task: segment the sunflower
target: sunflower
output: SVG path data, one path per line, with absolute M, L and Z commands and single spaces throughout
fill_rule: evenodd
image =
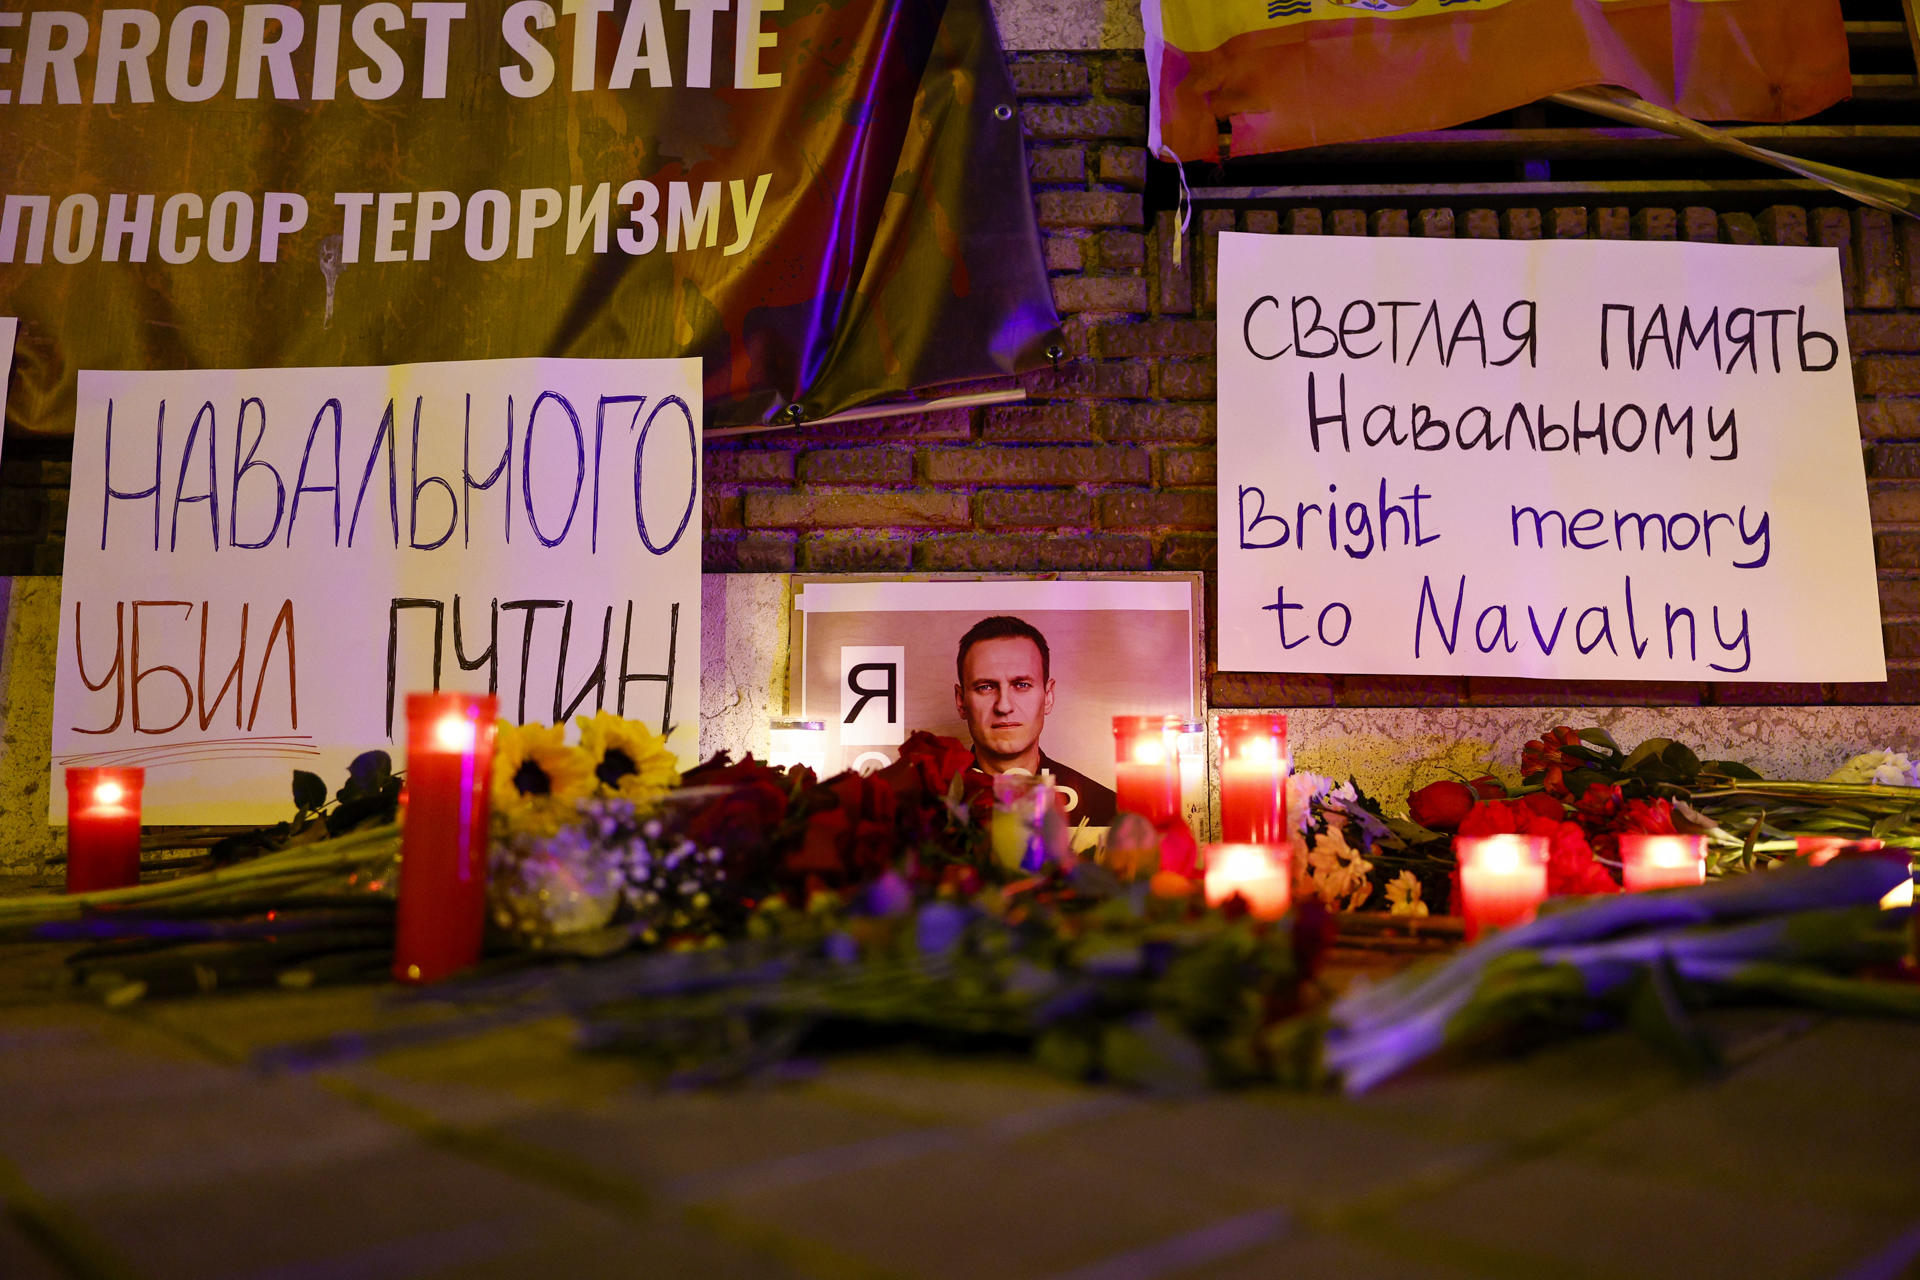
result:
M 580 749 L 586 757 L 602 794 L 623 797 L 644 810 L 680 781 L 676 758 L 667 747 L 665 739 L 639 723 L 600 711 L 590 718 L 579 717 Z
M 563 727 L 532 724 L 516 726 L 502 720 L 498 727 L 493 777 L 494 811 L 504 818 L 510 831 L 552 834 L 573 813 L 576 803 L 590 794 L 593 786 L 593 760 L 579 748 L 565 744 Z

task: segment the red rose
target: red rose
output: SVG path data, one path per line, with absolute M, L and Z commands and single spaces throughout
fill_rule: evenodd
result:
M 1171 872 L 1190 879 L 1197 874 L 1199 860 L 1199 846 L 1183 816 L 1175 814 L 1162 823 L 1159 829 L 1160 841 L 1160 867 L 1163 872 Z
M 1575 822 L 1563 822 L 1551 836 L 1547 881 L 1549 896 L 1619 892 L 1619 886 L 1598 862 L 1584 830 Z
M 1575 805 L 1579 821 L 1596 828 L 1610 827 L 1625 805 L 1623 793 L 1619 786 L 1591 782 Z
M 814 814 L 809 818 L 804 830 L 801 844 L 786 855 L 783 864 L 784 871 L 796 876 L 815 876 L 837 880 L 845 873 L 846 866 L 842 853 L 842 842 L 852 831 L 852 821 L 844 809 L 830 808 Z
M 1566 812 L 1565 806 L 1560 799 L 1544 792 L 1532 792 L 1520 798 L 1517 803 L 1525 807 L 1541 817 L 1557 821 L 1564 819 Z
M 1457 830 L 1476 804 L 1477 797 L 1474 789 L 1458 781 L 1447 779 L 1430 784 L 1409 795 L 1409 813 L 1413 821 L 1431 830 L 1449 832 Z
M 1673 818 L 1671 801 L 1663 799 L 1654 801 L 1634 800 L 1627 802 L 1619 819 L 1617 829 L 1622 832 L 1649 834 L 1678 834 Z
M 1472 837 L 1517 833 L 1522 830 L 1520 817 L 1524 810 L 1513 802 L 1495 802 L 1477 804 L 1459 821 L 1458 835 Z
M 1483 775 L 1469 781 L 1467 784 L 1480 800 L 1494 800 L 1507 798 L 1509 794 L 1505 785 L 1491 775 Z
M 681 833 L 701 848 L 721 847 L 733 854 L 761 845 L 771 828 L 787 815 L 788 785 L 786 774 L 750 757 L 734 764 L 722 753 L 683 776 L 683 785 L 726 789 L 724 793 L 696 807 L 682 822 Z
M 951 787 L 953 779 L 974 765 L 973 753 L 957 739 L 937 736 L 923 730 L 912 733 L 899 750 L 897 763 L 909 768 L 925 789 L 939 796 L 945 796 Z

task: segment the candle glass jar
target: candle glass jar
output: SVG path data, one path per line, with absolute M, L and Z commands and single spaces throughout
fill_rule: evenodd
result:
M 1114 716 L 1112 721 L 1116 747 L 1115 794 L 1117 811 L 1139 814 L 1157 827 L 1180 815 L 1181 796 L 1177 733 L 1181 720 L 1172 716 Z
M 1624 891 L 1631 892 L 1703 884 L 1705 879 L 1704 837 L 1697 835 L 1668 835 L 1629 833 L 1619 836 Z
M 1456 844 L 1466 936 L 1470 942 L 1488 929 L 1507 928 L 1532 921 L 1545 898 L 1549 842 L 1546 837 L 1503 834 L 1480 837 L 1457 837 Z
M 432 982 L 473 965 L 479 958 L 485 919 L 486 865 L 497 700 L 493 697 L 436 692 L 407 696 L 408 754 L 393 976 L 408 983 Z
M 66 892 L 79 893 L 135 886 L 139 879 L 141 811 L 144 769 L 135 767 L 70 767 L 64 772 L 68 798 L 68 851 Z
M 1816 866 L 1824 865 L 1842 854 L 1871 853 L 1885 849 L 1884 841 L 1876 838 L 1859 838 L 1816 836 L 1803 836 L 1795 837 L 1796 853 L 1807 859 L 1809 865 Z
M 1046 825 L 1048 814 L 1059 804 L 1058 791 L 1050 782 L 1031 774 L 1010 773 L 994 775 L 992 782 L 994 806 L 989 821 L 989 843 L 996 861 L 1007 870 L 1039 872 L 1047 862 Z
M 771 722 L 768 763 L 776 768 L 802 766 L 812 771 L 817 779 L 826 777 L 827 732 L 824 721 L 780 718 Z
M 1180 722 L 1176 735 L 1176 747 L 1178 755 L 1182 809 L 1190 830 L 1199 841 L 1210 840 L 1212 825 L 1209 812 L 1207 732 L 1204 720 L 1189 720 Z
M 1237 895 L 1246 903 L 1249 913 L 1257 919 L 1272 920 L 1284 915 L 1291 903 L 1291 858 L 1288 846 L 1253 843 L 1220 843 L 1206 846 L 1204 891 L 1209 906 L 1220 907 Z
M 1286 817 L 1287 731 L 1285 715 L 1275 714 L 1222 715 L 1219 720 L 1221 761 L 1220 808 L 1222 841 L 1233 843 L 1284 843 L 1287 839 Z

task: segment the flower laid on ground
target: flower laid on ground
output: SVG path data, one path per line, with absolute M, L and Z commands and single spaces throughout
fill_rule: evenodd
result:
M 1423 917 L 1429 915 L 1429 909 L 1423 898 L 1422 883 L 1409 871 L 1403 870 L 1386 885 L 1385 891 L 1390 913 L 1394 915 Z
M 1357 910 L 1370 896 L 1372 884 L 1368 877 L 1373 868 L 1360 851 L 1350 846 L 1339 829 L 1331 828 L 1317 833 L 1306 859 L 1307 869 L 1306 883 L 1328 906 L 1345 910 Z
M 1459 835 L 1468 837 L 1509 834 L 1544 837 L 1549 843 L 1547 890 L 1549 895 L 1615 893 L 1621 887 L 1596 859 L 1587 832 L 1578 821 L 1571 820 L 1562 803 L 1540 791 L 1515 800 L 1486 802 L 1475 806 L 1460 823 Z
M 1433 783 L 1409 795 L 1408 844 L 1429 858 L 1452 862 L 1450 835 L 1509 831 L 1546 835 L 1555 841 L 1556 859 L 1550 878 L 1550 893 L 1608 892 L 1606 867 L 1619 867 L 1618 841 L 1625 833 L 1705 835 L 1709 877 L 1780 860 L 1806 860 L 1804 841 L 1920 843 L 1920 808 L 1895 788 L 1920 787 L 1920 766 L 1907 754 L 1885 749 L 1856 756 L 1824 782 L 1767 781 L 1749 766 L 1730 760 L 1704 760 L 1685 744 L 1655 736 L 1626 751 L 1604 729 L 1558 726 L 1523 747 L 1521 792 L 1510 802 L 1479 792 L 1482 781 Z M 1520 803 L 1533 807 L 1533 816 L 1514 815 Z
M 1858 784 L 1899 787 L 1920 787 L 1920 763 L 1909 759 L 1907 754 L 1884 749 L 1854 756 L 1827 777 L 1826 781 L 1833 783 Z
M 498 724 L 493 771 L 493 812 L 510 833 L 552 834 L 571 817 L 578 802 L 591 794 L 594 786 L 594 763 L 584 750 L 565 743 L 565 726 L 515 725 L 503 720 Z

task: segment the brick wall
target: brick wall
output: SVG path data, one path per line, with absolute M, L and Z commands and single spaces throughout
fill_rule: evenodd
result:
M 1217 233 L 1692 239 L 1841 246 L 1891 678 L 1884 684 L 1620 684 L 1422 677 L 1212 674 L 1214 706 L 1356 706 L 1920 703 L 1920 223 L 1874 211 L 1780 206 L 1754 214 L 1699 208 L 1388 208 L 1207 209 L 1195 214 L 1179 268 L 1173 264 L 1174 214 L 1147 211 L 1146 74 L 1138 53 L 1016 54 L 1035 203 L 1069 347 L 1058 367 L 1022 378 L 1030 402 L 714 440 L 706 454 L 706 568 L 712 572 L 1209 570 L 1214 564 L 1214 307 Z M 0 494 L 0 572 L 58 573 L 67 466 L 59 442 L 8 441 Z

